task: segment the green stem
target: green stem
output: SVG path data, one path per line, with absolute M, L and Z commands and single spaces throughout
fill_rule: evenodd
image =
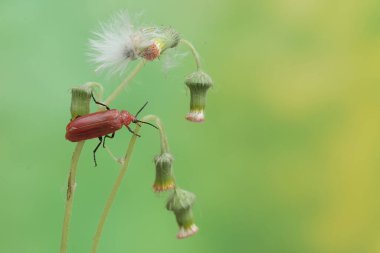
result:
M 87 86 L 93 89 L 93 88 L 97 88 L 99 89 L 98 93 L 97 100 L 101 101 L 103 97 L 104 91 L 104 89 L 102 85 L 96 82 L 89 82 L 84 85 L 85 86 Z
M 125 157 L 118 176 L 110 194 L 107 201 L 99 222 L 96 233 L 94 237 L 94 239 L 91 252 L 96 253 L 105 222 L 109 212 L 117 193 L 128 167 L 132 152 L 134 148 L 137 137 L 138 136 L 134 134 L 131 139 L 129 143 Z M 137 125 L 134 131 L 137 134 L 139 131 L 140 127 L 138 126 Z
M 199 55 L 197 51 L 193 45 L 192 44 L 192 43 L 184 39 L 181 39 L 180 42 L 188 46 L 190 49 L 194 57 L 196 63 L 197 69 L 198 70 L 202 69 L 201 68 L 200 56 Z
M 104 148 L 105 148 L 107 152 L 114 161 L 120 164 L 122 164 L 122 161 L 120 157 L 120 159 L 116 157 L 107 145 L 105 145 Z
M 135 68 L 130 74 L 112 93 L 105 101 L 104 103 L 108 105 L 123 91 L 128 84 L 139 72 L 145 64 L 145 61 L 143 60 L 138 63 L 138 64 Z
M 124 163 L 121 166 L 120 171 L 112 190 L 109 196 L 102 214 L 100 219 L 94 239 L 92 247 L 92 253 L 96 253 L 102 233 L 104 225 L 119 188 L 126 172 L 137 137 L 137 135 L 141 127 L 137 125 L 134 131 L 136 134 L 133 135 L 128 146 L 126 154 L 124 159 Z M 157 125 L 159 129 L 160 133 L 161 145 L 161 152 L 168 152 L 168 142 L 165 134 L 160 120 L 157 116 L 153 115 L 147 115 L 141 119 L 146 122 L 150 121 L 154 121 Z
M 69 232 L 69 226 L 71 218 L 72 210 L 76 179 L 77 164 L 79 160 L 82 149 L 85 141 L 84 141 L 77 143 L 77 144 L 73 154 L 69 173 L 68 184 L 67 197 L 65 209 L 64 219 L 62 231 L 61 246 L 60 253 L 66 253 L 67 251 L 68 240 Z M 121 92 L 138 73 L 141 70 L 145 63 L 145 61 L 141 61 L 135 68 L 127 78 L 123 80 L 111 95 L 106 99 L 105 104 L 111 103 Z M 102 87 L 97 85 L 97 83 L 87 83 L 90 87 L 97 86 L 100 90 L 99 95 L 101 98 L 103 92 Z
M 164 131 L 162 122 L 161 121 L 157 116 L 153 115 L 147 115 L 144 117 L 144 121 L 150 121 L 154 122 L 157 126 L 159 130 L 160 135 L 161 149 L 161 154 L 169 152 L 168 140 Z
M 62 253 L 66 253 L 67 251 L 67 246 L 70 220 L 71 218 L 73 201 L 76 181 L 75 181 L 78 159 L 79 161 L 80 154 L 85 142 L 83 141 L 82 141 L 77 143 L 72 157 L 69 176 L 68 181 L 67 195 L 65 211 L 63 226 L 62 231 L 61 247 L 60 252 Z

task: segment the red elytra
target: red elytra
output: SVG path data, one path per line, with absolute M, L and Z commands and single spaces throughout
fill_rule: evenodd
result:
M 66 130 L 66 139 L 73 142 L 77 142 L 94 138 L 96 138 L 111 134 L 122 128 L 123 125 L 129 128 L 129 124 L 133 122 L 136 123 L 136 118 L 127 111 L 123 110 L 119 112 L 116 108 L 108 111 L 97 112 L 81 116 L 73 120 L 67 125 Z
M 69 123 L 66 127 L 66 133 L 65 138 L 70 141 L 77 142 L 95 138 L 99 138 L 99 142 L 96 147 L 93 151 L 93 155 L 95 164 L 97 167 L 96 158 L 96 152 L 101 144 L 103 143 L 103 147 L 105 147 L 105 138 L 114 138 L 115 132 L 122 128 L 123 125 L 133 134 L 139 137 L 141 137 L 137 134 L 129 127 L 130 123 L 135 123 L 137 124 L 142 123 L 150 125 L 156 128 L 153 124 L 143 121 L 137 119 L 138 114 L 142 111 L 147 104 L 147 101 L 144 105 L 135 115 L 130 114 L 129 112 L 124 110 L 120 111 L 113 109 L 112 110 L 106 105 L 95 100 L 94 96 L 91 94 L 92 97 L 95 103 L 103 106 L 107 108 L 107 111 L 97 112 L 77 117 Z

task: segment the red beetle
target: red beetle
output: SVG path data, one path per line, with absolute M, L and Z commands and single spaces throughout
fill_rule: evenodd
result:
M 136 114 L 135 116 L 130 114 L 129 112 L 125 110 L 119 111 L 115 109 L 111 109 L 106 105 L 95 100 L 92 94 L 92 97 L 96 104 L 104 105 L 107 109 L 106 111 L 97 112 L 78 117 L 71 121 L 66 127 L 66 133 L 65 138 L 72 142 L 77 142 L 95 138 L 99 138 L 99 143 L 93 151 L 95 166 L 97 166 L 95 154 L 102 142 L 104 147 L 106 138 L 113 138 L 117 130 L 121 129 L 124 124 L 130 132 L 140 137 L 138 134 L 134 133 L 130 127 L 129 128 L 130 123 L 136 123 L 134 124 L 143 123 L 148 124 L 156 128 L 158 128 L 154 125 L 147 122 L 141 121 L 137 119 L 138 114 L 142 111 L 147 104 L 147 101 L 144 105 Z

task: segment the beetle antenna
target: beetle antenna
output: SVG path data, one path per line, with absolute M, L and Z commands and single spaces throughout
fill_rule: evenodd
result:
M 137 120 L 135 121 L 137 122 L 147 124 L 157 129 L 158 129 L 158 127 L 148 122 Z
M 138 114 L 143 110 L 148 103 L 147 101 L 142 107 L 135 115 L 136 119 L 138 115 Z
M 145 108 L 148 103 L 148 100 L 135 115 L 135 123 L 139 125 L 138 123 L 142 123 L 147 124 L 157 129 L 158 129 L 158 127 L 148 122 L 138 120 L 137 117 L 140 112 Z

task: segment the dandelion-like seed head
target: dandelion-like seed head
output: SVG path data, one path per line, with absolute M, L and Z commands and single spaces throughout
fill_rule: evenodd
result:
M 130 62 L 139 58 L 143 58 L 150 61 L 158 58 L 166 49 L 177 46 L 180 38 L 179 35 L 174 29 L 166 27 L 150 27 L 146 28 L 136 27 L 131 23 L 130 18 L 127 12 L 123 11 L 116 14 L 106 23 L 102 23 L 100 26 L 100 30 L 94 33 L 95 38 L 90 40 L 91 56 L 92 60 L 97 66 L 96 71 L 100 71 L 108 69 L 112 74 L 124 72 Z
M 90 47 L 92 52 L 90 54 L 93 62 L 98 65 L 95 71 L 99 71 L 107 69 L 113 73 L 124 71 L 129 62 L 136 59 L 137 55 L 135 49 L 135 45 L 138 41 L 139 35 L 135 28 L 131 23 L 128 13 L 124 11 L 116 14 L 106 23 L 100 23 L 100 31 L 94 32 L 95 38 L 90 40 Z

